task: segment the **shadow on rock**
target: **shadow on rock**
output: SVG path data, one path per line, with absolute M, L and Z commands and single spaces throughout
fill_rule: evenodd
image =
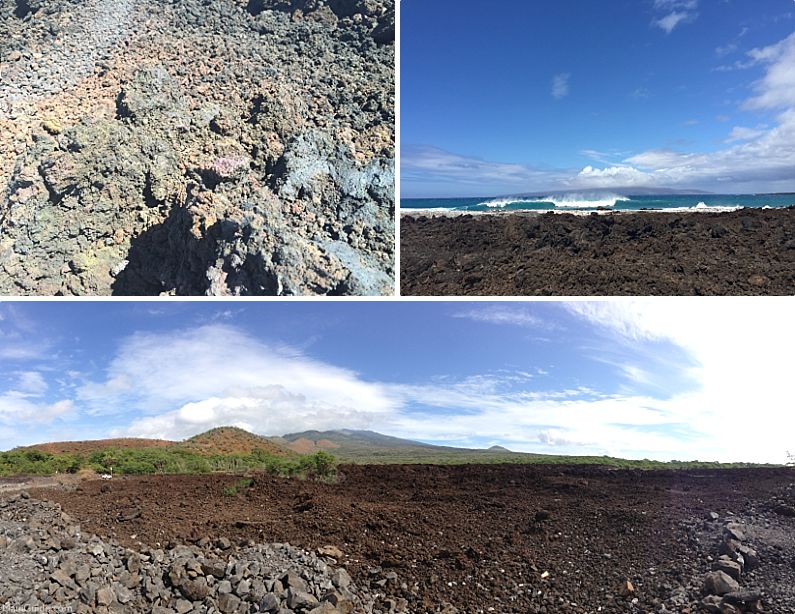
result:
M 138 296 L 168 294 L 183 296 L 212 295 L 274 295 L 280 292 L 278 277 L 266 268 L 262 260 L 254 253 L 235 258 L 225 258 L 219 253 L 221 245 L 240 243 L 245 244 L 251 240 L 251 229 L 231 219 L 219 220 L 198 234 L 191 230 L 195 220 L 186 208 L 174 208 L 166 221 L 147 230 L 132 241 L 125 268 L 119 272 L 112 286 L 112 294 L 118 296 Z

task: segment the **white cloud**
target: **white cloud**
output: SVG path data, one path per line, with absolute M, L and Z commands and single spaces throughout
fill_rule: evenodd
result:
M 651 374 L 642 368 L 636 365 L 626 364 L 621 366 L 622 369 L 626 377 L 636 383 L 643 384 L 650 384 L 653 380 Z
M 516 451 L 551 451 L 538 444 L 553 445 L 559 453 L 588 454 L 612 454 L 628 458 L 642 458 L 650 455 L 659 458 L 690 458 L 715 453 L 715 450 L 693 450 L 688 441 L 654 432 L 671 424 L 686 422 L 693 409 L 691 405 L 677 407 L 671 401 L 642 396 L 599 395 L 576 390 L 529 394 L 525 393 L 482 395 L 457 393 L 444 396 L 441 389 L 404 390 L 420 402 L 438 407 L 456 409 L 439 415 L 428 412 L 398 414 L 388 424 L 389 432 L 401 436 L 418 439 L 455 442 L 465 446 L 482 439 L 501 441 Z
M 670 416 L 685 422 L 698 433 L 697 446 L 705 455 L 724 460 L 783 461 L 786 450 L 794 447 L 795 416 L 791 402 L 789 354 L 795 343 L 795 327 L 790 318 L 791 306 L 788 300 L 760 299 L 749 301 L 725 298 L 717 305 L 711 301 L 683 299 L 653 300 L 628 302 L 572 303 L 567 308 L 581 317 L 632 341 L 666 339 L 687 350 L 699 364 L 694 370 L 700 383 L 700 390 L 675 397 L 658 406 Z
M 747 109 L 778 110 L 777 124 L 771 128 L 761 127 L 755 128 L 735 127 L 726 138 L 731 147 L 708 153 L 681 153 L 668 150 L 649 150 L 625 159 L 623 164 L 596 169 L 591 166 L 585 167 L 571 183 L 573 187 L 614 187 L 637 186 L 703 187 L 721 190 L 721 186 L 730 186 L 735 189 L 781 191 L 795 189 L 795 33 L 773 45 L 752 50 L 749 54 L 752 63 L 765 65 L 765 75 L 754 84 L 755 95 L 747 100 L 742 107 Z
M 26 342 L 19 341 L 15 343 L 9 343 L 3 344 L 0 348 L 0 359 L 15 361 L 33 360 L 44 357 L 45 353 L 45 348 L 32 345 Z
M 74 404 L 72 400 L 65 399 L 54 402 L 49 402 L 42 399 L 50 387 L 41 373 L 37 371 L 23 371 L 15 373 L 16 381 L 13 388 L 0 393 L 0 425 L 6 425 L 12 427 L 25 428 L 31 424 L 42 425 L 48 425 L 59 419 L 71 416 L 74 412 Z
M 650 180 L 649 175 L 631 166 L 612 166 L 601 169 L 588 165 L 582 169 L 575 179 L 570 181 L 571 187 L 589 187 L 594 188 L 619 186 L 623 187 L 647 185 Z
M 520 164 L 493 162 L 450 153 L 433 146 L 402 146 L 401 153 L 401 180 L 407 183 L 417 183 L 428 182 L 444 190 L 449 187 L 466 196 L 525 191 L 531 186 L 540 184 L 549 185 L 563 181 L 570 176 L 570 172 L 543 170 Z
M 295 429 L 329 427 L 342 421 L 364 427 L 375 418 L 395 410 L 395 402 L 385 394 L 382 386 L 362 381 L 355 372 L 310 359 L 288 348 L 264 345 L 238 329 L 225 325 L 216 324 L 169 334 L 137 334 L 125 341 L 109 365 L 104 381 L 85 383 L 78 391 L 78 399 L 85 403 L 91 413 L 98 415 L 118 412 L 120 407 L 135 406 L 145 414 L 156 414 L 136 421 L 124 434 L 177 438 L 232 421 L 259 433 L 276 433 Z
M 605 336 L 634 348 L 650 342 L 666 342 L 684 350 L 691 360 L 681 366 L 682 373 L 697 380 L 698 385 L 685 393 L 666 389 L 663 398 L 630 393 L 605 394 L 585 389 L 530 392 L 506 385 L 495 376 L 495 381 L 442 381 L 427 385 L 391 387 L 390 392 L 407 404 L 441 408 L 443 413 L 400 411 L 385 423 L 390 433 L 411 438 L 471 445 L 482 440 L 499 441 L 513 449 L 529 451 L 555 451 L 578 454 L 608 454 L 633 458 L 686 459 L 771 462 L 784 462 L 786 450 L 795 448 L 795 415 L 791 404 L 789 351 L 795 346 L 795 325 L 791 323 L 789 300 L 772 299 L 749 301 L 722 299 L 719 306 L 713 301 L 695 299 L 577 302 L 566 305 L 573 315 L 605 331 Z M 616 364 L 616 369 L 638 385 L 660 384 L 660 376 L 644 365 Z M 568 365 L 569 372 L 576 372 L 576 365 Z
M 39 396 L 48 390 L 48 385 L 41 373 L 34 371 L 27 371 L 19 374 L 19 380 L 17 386 L 18 391 L 27 395 L 35 396 Z
M 686 12 L 681 12 L 675 11 L 655 21 L 654 24 L 669 34 L 681 23 L 690 17 L 690 14 Z
M 350 405 L 334 405 L 324 400 L 288 390 L 286 386 L 272 385 L 256 389 L 250 389 L 221 397 L 213 397 L 185 404 L 177 410 L 135 420 L 127 427 L 114 430 L 111 435 L 179 439 L 183 439 L 218 426 L 235 426 L 263 435 L 278 435 L 307 429 L 328 430 L 343 427 L 365 429 L 371 427 L 376 418 L 383 417 L 383 413 Z
M 767 131 L 763 128 L 734 127 L 728 138 L 727 137 L 726 142 L 747 141 L 755 139 L 764 135 Z
M 744 106 L 749 109 L 790 109 L 795 107 L 795 32 L 787 38 L 773 45 L 763 48 L 755 49 L 748 53 L 755 62 L 768 64 L 768 68 L 764 77 L 755 84 L 756 95 L 747 101 Z
M 568 96 L 570 89 L 570 73 L 561 73 L 553 77 L 551 93 L 556 100 L 560 100 Z
M 698 6 L 698 0 L 654 0 L 654 10 L 666 13 L 665 15 L 653 21 L 652 23 L 669 34 L 681 23 L 692 21 L 699 15 L 695 11 Z
M 686 160 L 686 155 L 675 152 L 669 149 L 661 149 L 659 150 L 652 150 L 641 153 L 626 159 L 627 163 L 646 169 L 651 169 L 672 166 L 677 166 Z
M 49 344 L 47 340 L 32 334 L 36 330 L 16 305 L 0 300 L 0 346 L 0 361 L 18 362 L 34 360 L 48 356 Z
M 698 7 L 698 0 L 654 0 L 654 9 L 665 11 L 676 9 L 693 10 Z
M 723 57 L 731 54 L 738 50 L 738 45 L 732 42 L 727 44 L 723 46 L 720 46 L 715 49 L 715 54 L 719 57 Z
M 24 396 L 12 391 L 0 395 L 0 424 L 16 427 L 27 426 L 31 424 L 48 424 L 57 419 L 68 417 L 74 413 L 75 408 L 72 400 L 62 400 L 54 403 L 34 402 Z
M 547 323 L 541 318 L 534 314 L 531 308 L 524 306 L 492 305 L 486 306 L 481 306 L 468 309 L 454 314 L 454 317 L 469 319 L 474 321 L 502 325 L 511 325 L 530 328 L 552 328 L 551 323 Z
M 539 442 L 548 446 L 562 446 L 569 447 L 583 445 L 588 445 L 588 441 L 577 440 L 566 436 L 564 433 L 557 429 L 547 429 L 539 432 L 537 437 Z

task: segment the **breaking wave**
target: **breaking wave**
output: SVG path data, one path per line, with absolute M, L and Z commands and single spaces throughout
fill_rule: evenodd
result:
M 612 194 L 608 195 L 566 194 L 568 195 L 550 196 L 542 198 L 501 198 L 483 202 L 478 205 L 493 208 L 504 208 L 513 205 L 529 204 L 536 205 L 550 205 L 557 208 L 586 209 L 607 208 L 615 207 L 618 202 L 632 202 L 628 197 Z

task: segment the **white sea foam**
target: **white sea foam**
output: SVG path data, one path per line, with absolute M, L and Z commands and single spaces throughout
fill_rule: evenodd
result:
M 613 194 L 596 196 L 592 195 L 573 194 L 570 194 L 557 197 L 551 196 L 546 198 L 545 200 L 553 203 L 556 207 L 565 208 L 587 209 L 604 208 L 614 207 L 619 201 L 626 201 L 631 200 L 627 197 Z
M 553 196 L 552 195 L 542 198 L 501 198 L 479 203 L 479 206 L 485 206 L 491 208 L 504 208 L 513 204 L 550 204 L 557 208 L 580 209 L 585 209 L 608 208 L 613 207 L 620 201 L 626 201 L 631 200 L 627 197 L 613 194 L 608 195 L 566 194 L 567 195 Z
M 737 211 L 746 208 L 742 206 L 709 206 L 704 203 L 700 203 L 692 207 L 677 207 L 661 209 L 659 211 L 668 213 L 671 212 L 677 213 L 682 212 L 698 212 L 721 213 Z
M 404 213 L 419 213 L 442 212 L 446 212 L 459 211 L 461 208 L 451 207 L 425 207 L 419 208 L 407 207 L 403 207 L 399 210 Z
M 525 199 L 507 198 L 503 198 L 501 199 L 497 199 L 480 203 L 475 206 L 484 206 L 492 208 L 503 208 L 512 204 L 523 203 L 528 203 L 537 202 L 537 201 Z

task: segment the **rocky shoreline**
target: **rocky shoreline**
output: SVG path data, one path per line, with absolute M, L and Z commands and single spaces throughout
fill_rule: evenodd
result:
M 605 215 L 631 215 L 641 213 L 678 213 L 709 214 L 733 212 L 744 209 L 741 207 L 722 207 L 716 206 L 705 208 L 667 209 L 658 209 L 648 208 L 633 210 L 616 210 L 605 207 L 592 210 L 550 210 L 546 211 L 538 210 L 512 210 L 508 211 L 502 210 L 481 211 L 438 209 L 431 208 L 425 209 L 400 209 L 400 217 L 423 218 L 455 218 L 465 216 L 523 216 L 534 217 L 549 214 L 580 216 Z
M 394 3 L 389 0 L 237 0 L 166 2 L 140 0 L 79 2 L 75 0 L 0 0 L 0 46 L 4 59 L 0 109 L 0 293 L 31 295 L 376 295 L 394 292 Z
M 401 291 L 403 295 L 570 296 L 647 295 L 792 295 L 795 287 L 795 208 L 777 209 L 748 209 L 718 213 L 616 212 L 582 215 L 567 213 L 505 213 L 478 215 L 419 215 L 401 214 Z

